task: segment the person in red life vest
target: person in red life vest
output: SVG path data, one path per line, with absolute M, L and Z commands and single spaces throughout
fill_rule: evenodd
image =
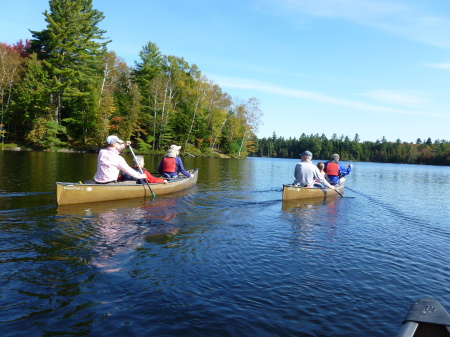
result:
M 139 179 L 146 179 L 145 175 L 137 172 L 130 167 L 126 162 L 124 158 L 120 155 L 120 151 L 132 143 L 129 141 L 124 142 L 114 135 L 109 135 L 106 139 L 108 146 L 107 148 L 100 150 L 98 158 L 97 172 L 95 173 L 94 180 L 96 184 L 102 184 L 117 183 L 118 177 L 121 170 L 125 172 L 134 178 Z
M 335 185 L 340 184 L 345 182 L 345 176 L 349 174 L 351 172 L 353 165 L 351 164 L 346 167 L 338 163 L 340 158 L 338 154 L 333 154 L 330 159 L 326 164 L 325 162 L 325 172 L 327 175 L 330 182 L 330 184 Z
M 330 185 L 323 175 L 321 175 L 318 168 L 311 162 L 312 158 L 312 153 L 309 151 L 305 151 L 300 154 L 301 158 L 301 162 L 297 163 L 295 167 L 294 174 L 295 180 L 294 185 L 302 187 L 307 187 L 311 188 L 314 187 L 321 188 L 325 187 L 334 189 L 334 186 Z
M 171 145 L 168 150 L 164 157 L 161 161 L 158 168 L 158 172 L 163 176 L 161 177 L 170 178 L 177 178 L 180 171 L 184 175 L 189 178 L 194 176 L 194 174 L 191 174 L 185 170 L 181 159 L 178 155 L 181 148 L 181 146 Z
M 155 177 L 148 172 L 144 165 L 145 165 L 144 157 L 140 155 L 136 155 L 138 156 L 135 156 L 133 169 L 137 172 L 140 172 L 140 168 L 146 176 L 146 179 L 148 183 L 166 183 L 167 185 L 167 180 L 160 178 Z M 136 179 L 128 174 L 124 172 L 122 175 L 122 179 L 126 181 L 129 180 L 136 180 L 138 184 L 139 183 L 141 184 L 143 183 L 141 179 Z

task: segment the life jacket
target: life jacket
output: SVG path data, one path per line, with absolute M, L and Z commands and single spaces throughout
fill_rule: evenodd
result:
M 172 173 L 177 171 L 176 166 L 176 159 L 173 157 L 165 157 L 163 158 L 162 167 L 162 172 Z
M 332 162 L 328 162 L 325 169 L 325 173 L 329 176 L 338 176 L 339 174 L 339 167 L 338 163 Z

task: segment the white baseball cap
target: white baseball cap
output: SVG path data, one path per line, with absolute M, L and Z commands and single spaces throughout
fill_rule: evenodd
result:
M 119 143 L 122 144 L 123 142 L 124 141 L 118 138 L 118 137 L 114 135 L 111 135 L 106 138 L 106 142 L 109 144 Z

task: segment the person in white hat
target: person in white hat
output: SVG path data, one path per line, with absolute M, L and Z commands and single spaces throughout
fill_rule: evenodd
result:
M 164 157 L 161 161 L 158 167 L 158 171 L 163 177 L 168 178 L 177 178 L 179 171 L 184 175 L 189 178 L 194 176 L 194 173 L 191 174 L 185 170 L 181 159 L 178 155 L 181 148 L 181 146 L 171 145 L 168 150 Z
M 96 183 L 101 184 L 116 183 L 121 170 L 136 179 L 146 179 L 146 175 L 137 172 L 127 164 L 124 158 L 120 155 L 120 151 L 132 143 L 129 141 L 125 142 L 114 135 L 109 135 L 106 139 L 108 146 L 107 148 L 100 150 L 98 158 L 97 172 L 95 173 L 94 180 Z

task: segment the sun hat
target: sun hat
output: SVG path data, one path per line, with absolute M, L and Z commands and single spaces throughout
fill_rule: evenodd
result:
M 120 140 L 117 136 L 113 135 L 111 135 L 106 138 L 106 142 L 111 145 L 117 143 L 123 144 L 123 140 Z
M 166 157 L 176 157 L 178 155 L 179 151 L 181 148 L 181 146 L 173 145 L 171 145 L 168 150 L 166 154 Z
M 301 156 L 305 155 L 305 156 L 313 158 L 312 157 L 312 153 L 309 151 L 305 151 L 299 155 Z

